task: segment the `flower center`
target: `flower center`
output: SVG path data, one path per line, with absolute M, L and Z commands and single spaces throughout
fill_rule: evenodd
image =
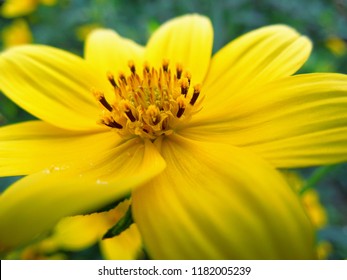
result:
M 182 65 L 176 64 L 175 73 L 171 73 L 168 60 L 164 60 L 160 69 L 156 69 L 145 63 L 141 72 L 141 77 L 137 72 L 135 65 L 131 60 L 128 64 L 131 71 L 129 77 L 120 72 L 117 81 L 112 73 L 108 73 L 108 79 L 114 90 L 113 100 L 107 100 L 104 93 L 93 89 L 93 93 L 101 105 L 102 109 L 102 114 L 99 123 L 116 130 L 120 135 L 125 136 L 137 135 L 144 138 L 154 139 L 162 135 L 168 135 L 181 125 L 189 120 L 193 114 L 199 111 L 200 105 L 202 98 L 198 99 L 201 87 L 199 84 L 191 87 L 191 74 L 183 69 Z

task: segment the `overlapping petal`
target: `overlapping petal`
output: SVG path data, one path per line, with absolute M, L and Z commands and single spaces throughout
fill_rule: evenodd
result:
M 174 136 L 161 142 L 161 152 L 167 163 L 167 170 L 144 186 L 133 191 L 133 214 L 151 257 L 159 259 L 297 259 L 314 258 L 311 226 L 296 196 L 278 173 L 254 155 L 228 145 L 213 143 L 208 144 Z
M 121 139 L 116 133 L 111 133 L 107 128 L 104 132 L 94 133 L 77 132 L 62 129 L 51 125 L 41 121 L 30 121 L 26 122 L 7 126 L 0 128 L 0 139 L 1 143 L 0 148 L 0 176 L 7 176 L 25 175 L 37 172 L 54 165 L 65 165 L 75 161 L 84 161 L 105 152 L 117 146 Z
M 135 259 L 141 251 L 142 244 L 140 235 L 135 224 L 117 236 L 103 240 L 102 239 L 103 235 L 116 223 L 122 218 L 129 206 L 129 201 L 124 201 L 115 208 L 109 211 L 87 215 L 79 215 L 62 219 L 53 230 L 53 234 L 47 239 L 43 240 L 43 244 L 49 244 L 50 250 L 62 250 L 60 249 L 71 251 L 83 250 L 99 242 L 102 255 L 107 259 Z
M 128 201 L 124 201 L 111 210 L 98 213 L 94 213 L 90 214 L 73 216 L 62 219 L 55 227 L 52 232 L 52 234 L 46 241 L 53 243 L 56 248 L 70 251 L 81 250 L 91 246 L 98 242 L 107 231 L 110 228 L 124 215 L 129 206 Z
M 20 46 L 8 50 L 0 55 L 0 67 L 1 71 L 0 80 L 1 90 L 11 99 L 28 112 L 45 121 L 59 127 L 74 130 L 93 130 L 98 129 L 96 122 L 99 113 L 99 109 L 90 88 L 96 88 L 103 91 L 103 83 L 98 78 L 86 62 L 82 58 L 61 50 L 46 46 Z
M 240 147 L 247 147 L 278 167 L 300 167 L 336 163 L 347 159 L 347 76 L 340 74 L 306 74 L 285 78 L 256 89 L 234 99 L 229 105 L 229 110 L 225 112 L 223 118 L 206 117 L 205 119 L 197 119 L 191 124 L 196 127 L 187 129 L 185 133 L 196 138 L 213 136 Z
M 192 73 L 192 83 L 198 83 L 202 82 L 207 72 L 209 66 L 213 42 L 213 29 L 211 23 L 208 18 L 198 15 L 187 15 L 185 16 L 178 17 L 165 23 L 157 29 L 150 38 L 146 47 L 145 58 L 150 64 L 156 67 L 161 67 L 163 59 L 168 59 L 173 70 L 177 63 L 180 63 Z
M 271 81 L 294 74 L 303 64 L 307 59 L 312 48 L 311 43 L 306 37 L 300 35 L 293 29 L 287 26 L 281 25 L 275 25 L 273 26 L 264 27 L 248 33 L 231 42 L 215 54 L 212 59 L 210 68 L 204 85 L 203 90 L 206 95 L 206 101 L 204 106 L 212 110 L 215 105 L 223 102 L 223 104 L 236 95 L 240 95 L 245 91 L 250 91 L 254 88 L 265 84 Z
M 117 260 L 130 259 L 128 260 L 135 259 L 141 257 L 142 247 L 142 241 L 141 236 L 137 228 L 136 224 L 132 224 L 128 229 L 124 231 L 119 235 L 115 237 L 108 239 L 103 240 L 100 245 L 103 256 L 107 259 Z
M 14 246 L 18 246 L 36 238 L 51 228 L 62 218 L 66 216 L 81 214 L 94 210 L 114 201 L 129 192 L 133 188 L 142 184 L 161 172 L 165 168 L 165 163 L 153 144 L 149 141 L 143 142 L 139 139 L 132 139 L 98 156 L 70 166 L 61 166 L 57 165 L 21 179 L 5 191 L 0 198 L 0 251 L 9 249 Z
M 132 60 L 136 66 L 143 67 L 144 52 L 144 48 L 133 41 L 121 37 L 114 31 L 106 29 L 99 29 L 92 32 L 87 38 L 85 46 L 85 59 L 103 75 L 106 81 L 107 73 L 109 72 L 113 73 L 117 77 L 120 71 L 126 74 L 131 74 L 127 63 Z

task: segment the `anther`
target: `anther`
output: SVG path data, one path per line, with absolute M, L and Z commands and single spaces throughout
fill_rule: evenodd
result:
M 192 97 L 190 101 L 190 104 L 193 106 L 195 103 L 200 93 L 201 87 L 201 86 L 202 85 L 198 84 L 194 86 L 194 92 Z
M 109 72 L 107 75 L 107 77 L 109 81 L 113 87 L 117 88 L 118 86 L 115 81 L 114 76 L 113 74 Z
M 146 115 L 148 115 L 151 119 L 152 122 L 155 126 L 160 120 L 160 113 L 158 107 L 152 104 L 150 105 L 149 105 L 146 111 Z
M 129 111 L 125 111 L 126 116 L 127 115 L 131 122 L 135 122 L 136 120 L 134 116 L 131 111 L 130 109 Z
M 133 114 L 131 110 L 131 108 L 126 105 L 125 108 L 125 110 L 124 111 L 127 116 L 131 122 L 135 122 L 136 120 L 136 119 Z
M 178 108 L 178 110 L 176 114 L 176 117 L 179 118 L 182 116 L 185 110 L 185 104 L 184 99 L 182 96 L 180 99 L 180 96 L 177 100 Z
M 185 98 L 187 94 L 189 89 L 189 82 L 187 78 L 183 78 L 181 82 L 181 94 L 185 96 Z
M 119 79 L 126 85 L 127 85 L 126 77 L 125 77 L 124 73 L 121 72 L 119 75 Z
M 182 64 L 178 63 L 177 63 L 176 67 L 176 71 L 177 79 L 180 79 L 182 75 L 183 67 L 182 69 Z
M 143 68 L 145 72 L 149 73 L 150 72 L 150 68 L 148 62 L 145 62 Z
M 169 60 L 167 59 L 163 59 L 162 66 L 164 72 L 168 72 L 168 70 Z
M 134 62 L 131 60 L 128 62 L 128 66 L 133 74 L 137 73 L 136 72 L 136 70 Z
M 102 92 L 94 91 L 94 95 L 96 98 L 107 110 L 111 112 L 113 109 L 111 105 L 109 104 L 104 95 Z
M 186 79 L 187 77 L 188 83 L 190 85 L 191 78 L 192 76 L 190 72 L 188 71 L 186 71 L 184 76 L 185 76 Z
M 134 135 L 153 140 L 164 135 L 169 135 L 174 132 L 176 125 L 181 122 L 189 121 L 191 115 L 200 109 L 191 107 L 197 103 L 201 89 L 200 85 L 193 86 L 190 72 L 186 71 L 180 63 L 177 63 L 175 68 L 171 69 L 168 59 L 162 61 L 161 68 L 153 68 L 146 61 L 141 69 L 136 69 L 134 61 L 128 61 L 128 67 L 127 74 L 120 72 L 118 76 L 114 76 L 111 72 L 107 73 L 107 78 L 109 82 L 113 87 L 114 95 L 114 99 L 106 99 L 105 92 L 92 89 L 94 95 L 102 108 L 101 118 L 98 122 L 108 127 L 118 129 L 121 136 Z
M 115 121 L 116 120 L 111 119 L 107 119 L 107 121 L 102 120 L 102 123 L 109 127 L 114 128 L 122 129 L 123 127 L 123 126 Z

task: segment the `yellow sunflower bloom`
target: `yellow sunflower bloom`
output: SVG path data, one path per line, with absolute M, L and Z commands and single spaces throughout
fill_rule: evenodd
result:
M 46 5 L 50 6 L 55 4 L 57 0 L 6 0 L 1 8 L 0 12 L 3 17 L 10 18 L 22 16 L 29 14 L 36 10 L 37 7 L 40 3 Z
M 279 25 L 261 28 L 232 41 L 211 58 L 213 31 L 210 20 L 200 15 L 186 15 L 167 22 L 154 32 L 145 48 L 109 30 L 98 30 L 91 33 L 86 42 L 84 59 L 64 51 L 46 46 L 25 46 L 12 48 L 0 55 L 0 87 L 8 97 L 41 120 L 27 122 L 3 127 L 0 132 L 0 172 L 1 176 L 28 175 L 10 186 L 0 197 L 0 248 L 7 250 L 41 237 L 63 217 L 92 212 L 130 193 L 132 197 L 132 214 L 150 257 L 158 259 L 298 259 L 315 258 L 313 230 L 297 196 L 277 171 L 276 167 L 297 167 L 332 163 L 347 160 L 347 77 L 340 74 L 309 74 L 292 76 L 306 60 L 311 49 L 311 42 L 289 27 Z

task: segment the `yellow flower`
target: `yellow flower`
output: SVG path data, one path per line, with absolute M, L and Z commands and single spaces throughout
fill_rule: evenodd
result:
M 316 229 L 320 229 L 324 227 L 327 223 L 327 215 L 326 211 L 324 207 L 320 201 L 319 195 L 315 189 L 307 189 L 301 194 L 300 198 L 308 216 Z M 295 192 L 299 193 L 305 186 L 305 180 L 298 174 L 294 172 L 290 171 L 283 171 L 282 173 L 289 184 Z
M 317 251 L 318 259 L 325 260 L 323 259 L 328 259 L 329 255 L 333 250 L 333 248 L 332 244 L 328 241 L 323 241 L 319 243 L 317 247 Z
M 27 22 L 21 19 L 17 19 L 10 25 L 2 30 L 3 47 L 6 48 L 12 47 L 17 45 L 28 44 L 32 42 L 32 35 L 28 25 Z
M 327 223 L 327 215 L 325 209 L 320 202 L 318 193 L 314 190 L 313 191 L 312 189 L 305 192 L 302 197 L 302 201 L 306 209 L 310 219 L 314 225 L 317 229 L 323 228 Z
M 338 37 L 334 36 L 330 36 L 326 41 L 326 45 L 331 51 L 331 52 L 337 56 L 342 56 L 346 54 L 347 50 L 347 46 L 346 42 Z
M 6 0 L 2 7 L 0 11 L 2 16 L 6 18 L 10 18 L 22 16 L 32 13 L 37 7 L 39 3 L 50 6 L 55 4 L 57 0 Z
M 84 59 L 64 51 L 46 46 L 29 46 L 12 48 L 0 55 L 0 87 L 8 97 L 41 120 L 27 122 L 3 127 L 0 132 L 0 172 L 2 176 L 27 175 L 8 188 L 0 197 L 0 248 L 7 250 L 41 237 L 63 217 L 88 213 L 132 193 L 132 214 L 150 257 L 160 259 L 298 259 L 315 257 L 313 230 L 297 196 L 276 169 L 334 163 L 347 159 L 347 77 L 340 74 L 309 74 L 292 76 L 306 60 L 311 49 L 311 42 L 289 27 L 278 25 L 261 28 L 232 41 L 211 58 L 213 31 L 210 20 L 200 15 L 187 15 L 172 20 L 161 26 L 143 47 L 108 30 L 96 30 L 87 38 Z
M 76 36 L 80 41 L 85 41 L 88 35 L 94 30 L 99 29 L 101 28 L 100 24 L 93 23 L 95 24 L 88 24 L 80 26 L 75 30 Z

